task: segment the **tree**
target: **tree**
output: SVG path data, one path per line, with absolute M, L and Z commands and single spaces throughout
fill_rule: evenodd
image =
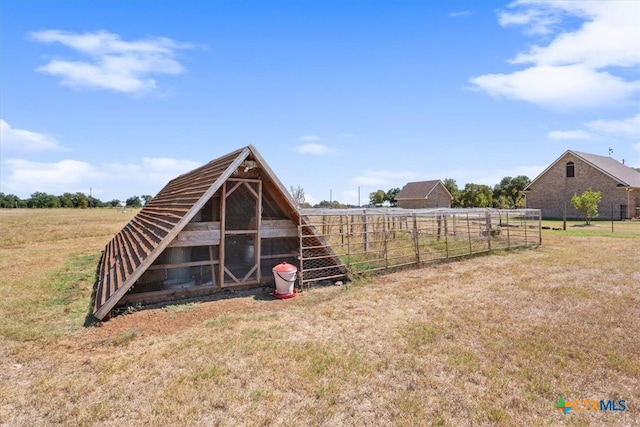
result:
M 376 191 L 369 194 L 369 199 L 371 204 L 378 207 L 381 206 L 384 202 L 386 197 L 386 193 L 382 190 L 380 189 Z
M 304 189 L 302 189 L 299 185 L 295 189 L 292 185 L 290 188 L 290 193 L 295 203 L 298 208 L 303 207 L 301 206 L 305 204 L 305 194 Z
M 153 197 L 150 195 L 142 195 L 141 198 L 145 206 L 151 201 Z
M 521 175 L 514 178 L 508 176 L 503 178 L 493 189 L 493 200 L 496 207 L 509 208 L 524 207 L 524 196 L 522 192 L 526 186 L 530 184 L 531 180 L 526 176 Z
M 74 195 L 71 193 L 65 192 L 67 193 L 64 193 L 60 196 L 58 196 L 60 207 L 65 208 L 69 208 L 73 207 L 73 199 Z
M 81 192 L 76 192 L 72 197 L 73 207 L 78 208 L 87 208 L 89 205 L 89 200 L 85 194 Z
M 17 196 L 13 194 L 9 194 L 5 195 L 4 193 L 0 192 L 0 208 L 9 208 L 26 207 L 25 202 Z
M 88 199 L 89 206 L 90 208 L 103 207 L 105 206 L 105 203 L 98 199 L 92 196 L 89 196 Z
M 48 194 L 44 192 L 34 192 L 31 196 L 27 201 L 27 207 L 32 208 L 60 208 L 60 201 L 58 197 L 53 195 Z
M 323 200 L 317 204 L 312 207 L 317 208 L 324 208 L 341 209 L 347 207 L 347 206 L 335 200 L 330 202 L 326 200 Z
M 139 196 L 132 196 L 126 200 L 126 207 L 134 208 L 138 208 L 142 207 L 142 202 Z
M 397 207 L 397 201 L 395 198 L 400 191 L 401 191 L 400 188 L 390 188 L 385 195 L 385 201 L 389 202 L 390 206 L 393 207 Z
M 571 200 L 572 206 L 582 215 L 585 220 L 586 225 L 590 225 L 591 219 L 598 217 L 598 205 L 602 199 L 601 193 L 589 188 L 579 196 L 575 193 Z
M 455 179 L 451 178 L 447 178 L 442 182 L 452 196 L 453 198 L 451 206 L 454 207 L 461 207 L 460 198 L 460 191 L 458 187 Z
M 492 204 L 493 196 L 492 190 L 489 186 L 481 184 L 467 183 L 462 191 L 460 195 L 460 205 L 463 207 L 488 207 Z

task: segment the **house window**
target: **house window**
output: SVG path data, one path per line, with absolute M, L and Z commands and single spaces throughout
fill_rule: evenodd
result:
M 575 175 L 575 166 L 573 162 L 568 162 L 566 165 L 566 177 L 574 177 Z

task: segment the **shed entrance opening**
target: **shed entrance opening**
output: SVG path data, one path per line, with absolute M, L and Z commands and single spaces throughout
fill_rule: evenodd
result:
M 224 232 L 222 236 L 220 260 L 220 275 L 223 279 L 221 285 L 223 287 L 260 283 L 260 238 L 262 187 L 260 179 L 228 179 L 223 186 L 223 221 L 222 228 Z

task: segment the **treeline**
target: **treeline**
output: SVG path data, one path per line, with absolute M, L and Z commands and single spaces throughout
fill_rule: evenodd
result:
M 444 185 L 453 197 L 452 203 L 452 207 L 482 207 L 505 208 L 519 208 L 524 207 L 525 201 L 523 192 L 524 188 L 532 182 L 527 176 L 507 177 L 502 179 L 499 183 L 492 187 L 484 184 L 467 183 L 461 190 L 454 179 L 448 178 L 443 181 Z M 374 206 L 382 206 L 386 205 L 394 207 L 398 205 L 395 196 L 400 192 L 400 188 L 392 188 L 386 192 L 382 190 L 370 193 L 370 204 Z
M 70 193 L 65 193 L 58 196 L 42 192 L 34 192 L 28 199 L 23 199 L 13 194 L 5 194 L 0 191 L 0 208 L 92 208 L 115 207 L 121 207 L 121 201 L 117 199 L 105 202 L 92 196 L 88 196 L 82 192 Z M 126 207 L 135 208 L 140 208 L 151 200 L 153 196 L 147 195 L 129 197 L 124 203 Z
M 516 177 L 504 177 L 499 183 L 492 187 L 484 184 L 466 183 L 463 189 L 459 188 L 455 179 L 447 178 L 442 182 L 453 197 L 452 207 L 480 207 L 509 208 L 524 208 L 525 202 L 523 191 L 532 181 L 526 176 L 521 175 Z M 302 208 L 357 208 L 358 206 L 341 203 L 335 200 L 329 201 L 324 200 L 319 203 L 312 205 L 305 201 L 305 190 L 299 186 L 290 188 L 290 193 L 295 203 Z M 396 195 L 402 190 L 398 188 L 393 188 L 386 191 L 380 189 L 369 194 L 369 207 L 376 207 L 388 206 L 397 207 Z

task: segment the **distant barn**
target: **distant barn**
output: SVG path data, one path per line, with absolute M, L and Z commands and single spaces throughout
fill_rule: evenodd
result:
M 335 277 L 346 272 L 338 259 L 312 226 L 306 226 L 299 234 L 299 225 L 305 223 L 288 192 L 254 147 L 250 145 L 221 157 L 170 181 L 106 246 L 98 266 L 99 277 L 95 287 L 94 316 L 101 320 L 109 316 L 114 308 L 134 303 L 153 303 L 211 294 L 222 290 L 255 287 L 273 282 L 272 268 L 283 261 L 297 266 L 302 237 L 312 246 L 311 255 L 321 257 L 325 267 L 333 268 Z M 306 273 L 311 278 L 313 270 Z
M 453 197 L 444 185 L 441 180 L 429 180 L 431 181 L 410 182 L 406 184 L 396 196 L 397 206 L 401 208 L 410 209 L 439 208 L 450 208 Z

